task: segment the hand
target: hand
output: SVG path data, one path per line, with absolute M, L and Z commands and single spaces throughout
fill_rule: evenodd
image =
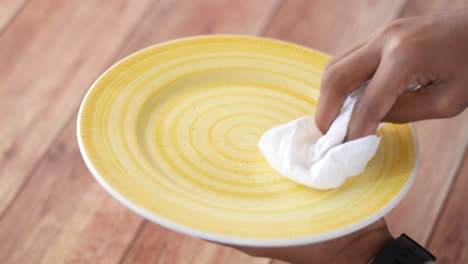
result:
M 353 112 L 346 139 L 351 140 L 375 133 L 379 122 L 383 121 L 388 122 L 403 123 L 426 119 L 451 117 L 463 112 L 468 105 L 468 9 L 435 16 L 418 17 L 396 20 L 385 27 L 369 40 L 333 58 L 328 64 L 322 79 L 321 90 L 316 117 L 317 124 L 322 133 L 326 133 L 339 112 L 348 93 L 356 89 L 366 80 L 371 79 L 369 84 L 357 102 Z M 418 85 L 423 87 L 411 93 L 406 87 L 414 87 Z
M 367 264 L 386 243 L 392 239 L 385 220 L 381 219 L 375 223 L 361 230 L 335 240 L 301 246 L 276 248 L 255 248 L 249 247 L 229 246 L 239 250 L 249 255 L 257 257 L 263 257 L 277 259 L 296 264 L 329 263 L 339 264 L 344 263 L 350 264 L 353 263 L 359 263 Z

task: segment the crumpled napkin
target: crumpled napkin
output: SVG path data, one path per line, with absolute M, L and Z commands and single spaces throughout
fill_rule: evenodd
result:
M 365 87 L 361 87 L 347 97 L 339 114 L 332 124 L 328 132 L 323 136 L 317 127 L 313 116 L 306 116 L 282 125 L 270 129 L 263 134 L 258 144 L 261 151 L 271 166 L 282 175 L 299 184 L 323 190 L 337 188 L 344 184 L 348 178 L 361 174 L 377 151 L 380 141 L 380 136 L 372 135 L 343 143 L 355 104 Z

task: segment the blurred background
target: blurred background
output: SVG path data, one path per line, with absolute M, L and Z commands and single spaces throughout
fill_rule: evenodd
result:
M 397 18 L 419 15 L 427 15 L 468 6 L 468 0 L 395 0 L 391 1 L 363 0 L 348 1 L 342 0 L 137 0 L 83 0 L 77 1 L 55 0 L 0 0 L 0 257 L 1 263 L 243 263 L 252 264 L 281 263 L 267 259 L 252 258 L 236 251 L 173 232 L 148 222 L 118 203 L 100 187 L 85 167 L 78 150 L 75 132 L 76 115 L 82 98 L 94 80 L 108 67 L 123 57 L 141 48 L 174 38 L 202 34 L 230 33 L 266 36 L 294 42 L 329 53 L 333 55 L 364 40 L 386 23 Z M 468 207 L 463 203 L 468 200 L 468 165 L 465 156 L 468 139 L 468 110 L 455 118 L 415 123 L 421 147 L 421 165 L 416 183 L 400 205 L 386 218 L 394 236 L 405 232 L 430 249 L 439 259 L 439 263 L 468 263 Z

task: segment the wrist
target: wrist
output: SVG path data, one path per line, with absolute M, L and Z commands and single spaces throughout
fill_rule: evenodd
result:
M 356 237 L 349 241 L 349 242 L 345 248 L 344 247 L 341 255 L 337 257 L 340 259 L 332 263 L 359 263 L 368 264 L 376 254 L 390 242 L 394 239 L 389 232 L 387 226 L 380 226 L 373 229 L 364 231 L 359 233 Z

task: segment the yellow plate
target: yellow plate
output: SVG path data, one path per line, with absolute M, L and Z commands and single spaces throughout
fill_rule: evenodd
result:
M 297 45 L 269 39 L 240 36 L 204 36 L 177 40 L 150 47 L 129 56 L 106 71 L 93 85 L 83 100 L 78 119 L 78 138 L 82 154 L 87 165 L 100 184 L 118 200 L 144 217 L 171 229 L 210 240 L 238 245 L 269 246 L 296 245 L 321 241 L 341 236 L 363 227 L 379 219 L 399 202 L 413 182 L 417 165 L 417 146 L 411 126 L 387 124 L 377 131 L 383 138 L 379 150 L 362 175 L 352 178 L 338 190 L 324 191 L 305 188 L 287 180 L 271 169 L 257 148 L 257 142 L 262 133 L 272 127 L 315 112 L 321 75 L 329 56 Z

